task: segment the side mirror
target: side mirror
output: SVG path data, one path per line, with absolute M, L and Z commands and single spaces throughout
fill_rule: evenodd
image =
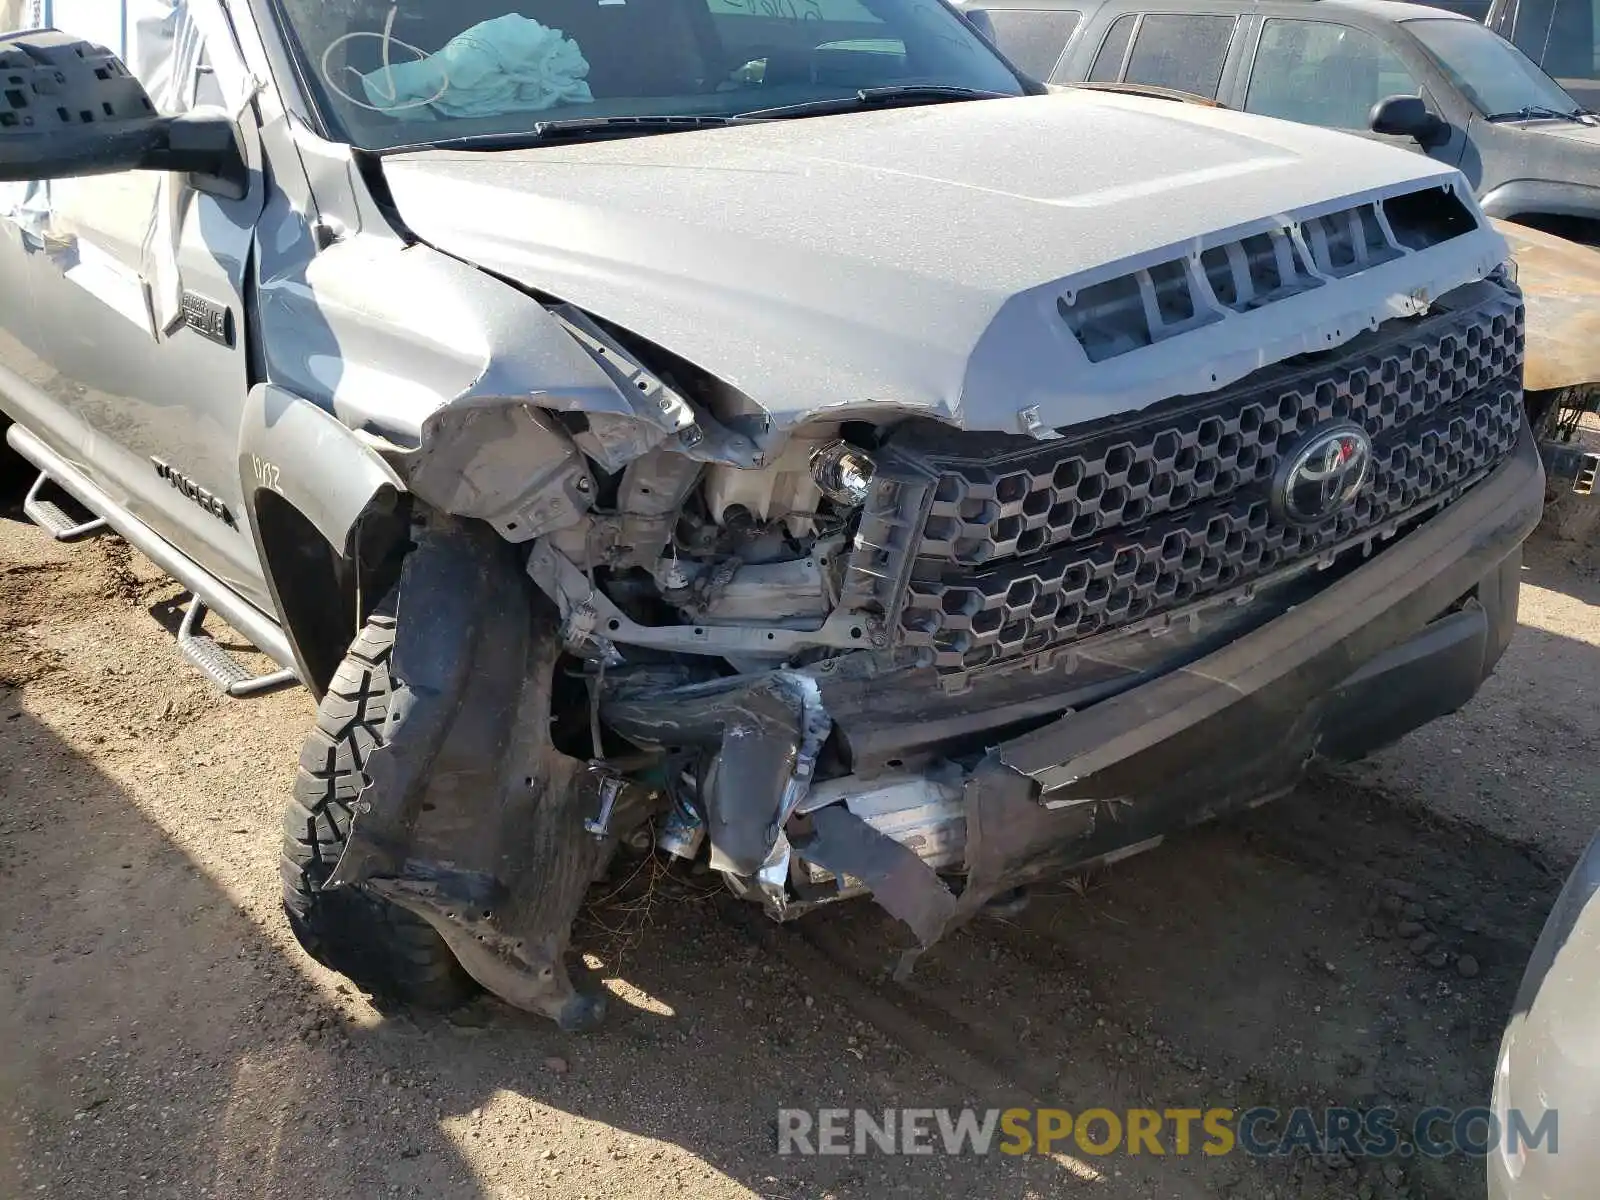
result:
M 247 168 L 232 124 L 224 114 L 198 111 L 175 117 L 160 117 L 138 79 L 107 49 L 52 29 L 0 34 L 0 182 L 76 177 L 143 169 L 190 173 L 197 188 L 232 200 L 244 197 L 248 183 Z
M 1378 134 L 1410 137 L 1426 148 L 1435 143 L 1447 128 L 1445 122 L 1429 111 L 1421 96 L 1398 95 L 1385 98 L 1374 105 L 1369 116 L 1369 127 Z
M 979 8 L 964 8 L 960 11 L 971 27 L 992 45 L 997 45 L 996 32 L 992 18 L 988 10 Z

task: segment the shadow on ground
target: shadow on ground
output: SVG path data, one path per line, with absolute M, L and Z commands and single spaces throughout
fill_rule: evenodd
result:
M 1551 537 L 1536 537 L 1526 546 L 1524 560 L 1524 578 L 1526 582 L 1564 594 L 1590 606 L 1600 606 L 1600 548 L 1579 541 L 1558 539 Z M 1590 498 L 1593 504 L 1600 507 L 1600 496 Z
M 964 1103 L 927 1063 L 889 1048 L 829 1004 L 826 983 L 767 973 L 716 900 L 657 914 L 651 942 L 624 958 L 616 1018 L 601 1036 L 584 1042 L 487 1000 L 449 1018 L 376 1015 L 360 998 L 318 986 L 315 968 L 258 923 L 277 914 L 247 910 L 141 812 L 141 804 L 26 711 L 30 688 L 0 690 L 0 905 L 5 1004 L 0 1004 L 0 1095 L 10 1118 L 0 1126 L 0 1195 L 89 1196 L 106 1180 L 148 1196 L 416 1195 L 431 1197 L 527 1195 L 530 1178 L 592 1194 L 633 1194 L 647 1177 L 667 1191 L 712 1195 L 734 1180 L 758 1195 L 820 1194 L 825 1187 L 850 1188 L 853 1171 L 842 1159 L 794 1176 L 771 1152 L 773 1112 L 780 1103 Z M 979 1191 L 1000 1186 L 1001 1167 L 967 1160 L 956 1167 L 923 1161 L 895 1174 L 924 1192 L 957 1175 Z M 1021 1195 L 1028 1177 L 1052 1186 L 1062 1170 L 1046 1160 L 1003 1171 L 1006 1194 Z M 222 821 L 217 838 L 246 836 Z M 618 1141 L 618 1130 L 659 1144 Z

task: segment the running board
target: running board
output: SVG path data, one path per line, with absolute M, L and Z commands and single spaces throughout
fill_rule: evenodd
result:
M 23 508 L 25 516 L 36 525 L 48 532 L 58 541 L 71 542 L 108 528 L 107 521 L 97 517 L 85 522 L 77 521 L 66 513 L 56 502 L 40 497 L 45 485 L 55 483 L 48 473 L 41 471 L 25 497 Z
M 281 675 L 285 684 L 297 680 L 292 648 L 281 626 L 112 500 L 85 475 L 20 425 L 12 424 L 5 432 L 6 442 L 89 512 L 103 516 L 106 525 L 152 562 L 159 569 L 180 583 L 209 610 L 214 611 L 248 642 L 285 669 L 276 675 L 255 677 L 197 630 L 200 613 L 194 613 L 194 623 L 185 619 L 193 642 L 208 644 L 215 653 L 227 656 L 237 670 L 221 677 L 187 651 L 183 652 L 230 696 L 247 696 L 277 685 Z M 209 662 L 214 657 L 201 648 L 195 652 Z
M 1562 480 L 1571 480 L 1571 491 L 1580 496 L 1593 496 L 1600 485 L 1600 453 L 1589 450 L 1583 445 L 1549 441 L 1539 443 L 1548 476 Z
M 200 628 L 208 608 L 198 597 L 192 597 L 177 633 L 177 644 L 184 657 L 209 677 L 229 697 L 244 698 L 298 683 L 295 672 L 285 669 L 256 676 Z

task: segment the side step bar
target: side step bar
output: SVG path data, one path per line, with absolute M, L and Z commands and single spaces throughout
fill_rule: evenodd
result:
M 1539 447 L 1549 476 L 1559 479 L 1572 481 L 1572 490 L 1576 495 L 1593 496 L 1600 481 L 1600 454 L 1590 450 L 1585 445 L 1548 441 L 1542 441 Z
M 107 523 L 102 517 L 83 522 L 77 522 L 53 501 L 42 497 L 41 493 L 46 484 L 54 482 L 48 473 L 41 471 L 25 497 L 23 510 L 28 519 L 51 534 L 57 541 L 68 542 L 82 538 L 107 528 Z
M 195 595 L 188 606 L 177 633 L 177 643 L 180 651 L 188 661 L 212 679 L 225 694 L 234 698 L 243 698 L 298 683 L 296 672 L 287 669 L 256 676 L 200 628 L 208 607 Z
M 276 681 L 280 675 L 296 680 L 293 654 L 284 632 L 275 621 L 234 594 L 221 581 L 173 547 L 143 523 L 112 502 L 95 484 L 20 425 L 13 424 L 5 434 L 10 445 L 71 497 L 104 520 L 105 524 L 190 591 L 202 606 L 215 612 L 284 670 L 260 679 Z M 184 650 L 185 654 L 233 697 L 253 694 L 277 682 L 235 691 L 233 686 L 241 682 L 231 673 L 225 681 Z M 198 633 L 199 615 L 191 604 L 194 622 L 185 617 L 191 641 L 205 641 L 216 654 L 227 653 Z M 249 677 L 245 668 L 232 661 L 238 672 Z

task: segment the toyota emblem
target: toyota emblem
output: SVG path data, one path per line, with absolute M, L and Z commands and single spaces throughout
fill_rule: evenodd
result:
M 1371 462 L 1371 442 L 1365 432 L 1353 423 L 1317 430 L 1289 456 L 1275 480 L 1273 492 L 1274 506 L 1284 518 L 1297 524 L 1314 525 L 1330 519 L 1354 500 L 1367 479 Z

